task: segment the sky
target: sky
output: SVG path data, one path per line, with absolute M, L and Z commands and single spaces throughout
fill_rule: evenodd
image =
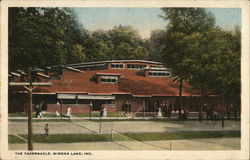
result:
M 115 26 L 123 25 L 127 25 L 131 26 L 138 31 L 142 38 L 149 38 L 152 30 L 163 29 L 166 27 L 167 23 L 163 19 L 158 16 L 163 14 L 160 8 L 74 8 L 75 12 L 79 21 L 85 29 L 92 31 L 99 30 L 99 29 L 106 30 L 112 29 Z M 237 25 L 241 25 L 241 8 L 205 8 L 214 14 L 216 21 L 216 25 L 226 29 L 230 29 Z

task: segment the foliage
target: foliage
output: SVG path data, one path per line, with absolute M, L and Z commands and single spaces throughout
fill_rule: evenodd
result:
M 166 21 L 170 21 L 169 22 L 167 29 L 171 31 L 172 32 L 179 32 L 187 34 L 190 34 L 194 32 L 202 32 L 214 27 L 215 23 L 215 19 L 213 15 L 209 12 L 208 12 L 203 8 L 162 8 L 162 10 L 164 13 L 163 17 L 162 15 L 161 17 L 165 19 Z
M 214 17 L 204 9 L 200 8 L 163 8 L 164 16 L 161 17 L 168 21 L 169 21 L 166 34 L 164 34 L 164 40 L 163 38 L 164 47 L 162 51 L 163 62 L 173 70 L 173 75 L 177 76 L 180 79 L 188 79 L 190 75 L 190 69 L 192 52 L 190 50 L 195 50 L 197 46 L 197 43 L 192 43 L 192 40 L 195 40 L 197 36 L 205 31 L 210 30 L 214 27 Z
M 239 27 L 230 31 L 225 31 L 215 26 L 214 22 L 216 22 L 212 14 L 201 8 L 163 8 L 164 14 L 163 18 L 168 21 L 167 30 L 163 36 L 163 41 L 165 46 L 162 51 L 163 62 L 172 69 L 173 75 L 177 77 L 177 79 L 187 79 L 192 85 L 200 90 L 202 95 L 206 95 L 212 92 L 224 95 L 235 95 L 240 93 L 240 31 Z
M 209 91 L 213 91 L 223 96 L 235 96 L 240 94 L 240 48 L 238 48 L 240 45 L 240 34 L 235 35 L 234 31 L 224 31 L 217 28 L 210 31 L 202 33 L 204 35 L 197 36 L 192 43 L 198 44 L 193 52 L 192 50 L 193 55 L 192 59 L 193 59 L 191 67 L 192 73 L 192 77 L 190 81 L 193 85 L 198 87 L 203 91 L 205 95 L 209 94 L 208 90 Z
M 119 25 L 121 26 L 115 26 L 114 28 L 107 31 L 100 30 L 96 31 L 93 32 L 86 41 L 85 43 L 87 55 L 89 61 L 109 60 L 120 59 L 147 59 L 148 57 L 148 53 L 147 49 L 144 44 L 144 41 L 139 37 L 138 32 L 131 27 L 129 26 L 123 26 Z
M 80 61 L 84 60 L 83 56 L 79 56 L 79 51 L 81 55 L 83 50 L 78 51 L 83 47 L 79 45 L 84 38 L 83 30 L 81 26 L 77 22 L 72 11 L 68 9 L 60 8 L 23 8 L 9 8 L 9 56 L 10 66 L 9 66 L 11 70 L 18 69 L 22 69 L 26 70 L 30 67 L 43 67 L 51 65 L 70 63 L 76 61 Z

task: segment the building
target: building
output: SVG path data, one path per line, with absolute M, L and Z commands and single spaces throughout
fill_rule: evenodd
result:
M 139 60 L 112 60 L 110 61 L 105 61 L 84 63 L 72 64 L 63 67 L 61 66 L 54 66 L 48 67 L 44 70 L 38 70 L 37 73 L 38 77 L 34 81 L 48 81 L 52 82 L 52 86 L 46 87 L 38 87 L 33 92 L 33 103 L 39 103 L 43 101 L 45 110 L 49 112 L 55 112 L 56 110 L 59 112 L 65 113 L 68 105 L 72 108 L 73 113 L 89 113 L 92 111 L 98 111 L 105 106 L 108 112 L 156 112 L 160 106 L 164 112 L 170 106 L 174 110 L 178 110 L 179 86 L 171 77 L 171 69 L 165 68 L 162 64 L 158 62 Z M 185 81 L 183 84 L 183 108 L 189 111 L 199 111 L 201 104 L 201 98 L 199 90 L 196 90 Z M 27 107 L 24 105 L 26 102 L 25 98 L 21 98 L 18 104 L 16 99 L 27 96 L 19 87 L 18 92 L 12 95 L 10 103 L 10 111 L 23 111 Z M 220 100 L 218 95 L 205 96 L 206 106 L 210 106 L 219 110 L 221 109 Z M 10 77 L 10 81 L 25 81 L 25 73 L 21 71 L 18 73 L 11 72 Z M 224 103 L 224 109 L 227 110 L 236 106 L 235 102 L 228 97 L 227 103 Z

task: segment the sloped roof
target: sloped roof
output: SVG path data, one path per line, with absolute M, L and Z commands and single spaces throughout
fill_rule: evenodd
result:
M 91 70 L 80 73 L 75 72 L 71 71 L 65 71 L 62 76 L 60 80 L 51 80 L 53 86 L 49 87 L 40 87 L 34 90 L 34 92 L 55 93 L 77 93 L 100 94 L 131 94 L 135 96 L 178 96 L 179 89 L 179 85 L 170 78 L 152 77 L 147 77 L 141 76 L 136 73 L 140 70 L 115 69 L 114 69 L 112 70 Z M 123 76 L 119 79 L 118 83 L 113 84 L 105 83 L 98 83 L 92 79 L 96 73 L 113 73 L 122 74 Z M 183 88 L 183 96 L 192 96 L 199 95 L 199 91 L 195 90 L 188 84 L 184 81 Z

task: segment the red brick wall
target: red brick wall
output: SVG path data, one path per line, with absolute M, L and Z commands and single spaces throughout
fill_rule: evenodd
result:
M 117 108 L 118 111 L 123 111 L 123 106 L 126 102 L 127 100 L 131 105 L 131 111 L 134 112 L 138 111 L 138 109 L 142 107 L 143 101 L 143 99 L 141 98 L 137 98 L 133 97 L 130 95 L 117 95 L 116 98 L 116 103 L 115 101 Z
M 117 112 L 118 111 L 116 105 L 114 104 L 104 104 L 101 106 L 106 108 L 107 112 Z
M 88 104 L 63 104 L 62 107 L 62 113 L 65 114 L 66 114 L 68 105 L 70 108 L 71 106 L 72 112 L 73 113 L 89 113 L 90 111 L 90 105 Z M 47 112 L 50 112 L 55 113 L 56 109 L 60 114 L 61 110 L 61 105 L 59 104 L 60 105 L 54 104 L 47 104 Z M 107 110 L 107 112 L 117 112 L 117 108 L 116 108 L 115 104 L 103 104 L 102 106 L 106 108 Z
M 67 107 L 70 107 L 72 111 L 72 113 L 89 113 L 90 111 L 90 105 L 88 104 L 63 104 L 62 107 L 62 113 L 65 114 L 66 114 L 67 110 Z M 47 112 L 50 112 L 55 113 L 56 109 L 60 114 L 61 112 L 61 105 L 53 104 L 47 104 Z

